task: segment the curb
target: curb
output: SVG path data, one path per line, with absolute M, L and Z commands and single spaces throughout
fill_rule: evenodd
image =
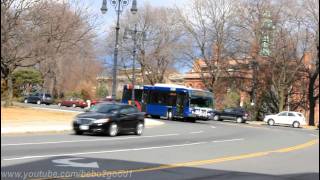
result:
M 261 121 L 246 121 L 246 123 L 250 125 L 261 126 L 267 125 L 265 122 Z M 306 125 L 308 126 L 301 126 L 302 129 L 311 130 L 318 130 L 320 129 L 315 126 L 310 126 Z
M 59 125 L 53 124 L 45 126 L 36 126 L 38 125 L 31 126 L 19 127 L 16 129 L 12 128 L 4 127 L 1 128 L 1 135 L 5 135 L 22 134 L 27 134 L 46 133 L 53 133 L 66 132 L 70 132 L 72 131 L 72 127 L 70 125 L 71 121 L 70 124 L 68 121 L 68 125 L 64 124 Z M 165 123 L 160 121 L 147 118 L 145 118 L 145 127 L 148 128 L 152 128 L 158 126 L 164 125 Z

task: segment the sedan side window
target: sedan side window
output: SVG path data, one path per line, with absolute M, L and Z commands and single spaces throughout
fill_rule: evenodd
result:
M 278 115 L 279 116 L 287 116 L 287 112 L 283 112 Z
M 292 113 L 288 113 L 288 116 L 296 116 Z
M 129 112 L 129 111 L 128 107 L 125 107 L 120 110 L 120 114 L 128 114 Z
M 128 111 L 130 111 L 128 113 L 130 114 L 135 113 L 139 112 L 138 111 L 135 107 L 128 107 Z

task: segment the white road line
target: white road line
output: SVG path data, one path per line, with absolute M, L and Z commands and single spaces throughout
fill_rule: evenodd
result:
M 157 146 L 141 148 L 123 149 L 116 150 L 100 151 L 86 152 L 74 153 L 58 154 L 54 154 L 30 156 L 17 157 L 11 158 L 6 158 L 2 160 L 4 161 L 21 160 L 25 159 L 44 158 L 52 157 L 67 156 L 83 155 L 92 154 L 110 153 L 119 152 L 135 151 L 146 150 L 159 149 L 164 148 L 179 147 L 196 145 L 208 143 L 209 142 L 198 142 L 194 143 L 182 144 L 175 145 L 161 146 Z
M 149 138 L 162 137 L 173 136 L 177 136 L 180 134 L 165 134 L 163 135 L 145 136 L 137 137 L 133 137 L 117 138 L 113 138 L 101 139 L 103 138 L 95 139 L 77 140 L 60 141 L 44 142 L 35 142 L 25 143 L 7 144 L 1 144 L 1 147 L 10 146 L 15 146 L 30 145 L 34 145 L 51 144 L 68 143 L 85 142 L 105 141 L 114 141 L 121 140 L 134 139 Z
M 310 134 L 311 136 L 318 137 L 318 135 L 314 134 Z
M 219 140 L 211 141 L 214 143 L 229 142 L 236 141 L 241 141 L 245 139 L 240 138 L 239 139 L 235 139 L 225 140 Z
M 202 131 L 198 131 L 194 132 L 190 132 L 190 134 L 198 134 L 204 132 Z
M 209 126 L 212 128 L 217 128 L 214 126 Z

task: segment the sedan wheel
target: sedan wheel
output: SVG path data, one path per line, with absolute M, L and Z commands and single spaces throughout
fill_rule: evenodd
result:
M 39 100 L 36 102 L 39 106 L 41 103 L 41 101 Z
M 242 123 L 243 121 L 244 120 L 240 117 L 239 116 L 236 120 L 237 123 Z
M 273 119 L 269 119 L 268 121 L 268 125 L 272 126 L 276 123 L 275 122 Z
M 72 104 L 72 107 L 75 108 L 76 106 L 76 104 Z
M 28 100 L 26 99 L 25 98 L 24 103 L 28 103 Z
M 219 121 L 220 120 L 219 115 L 215 115 L 213 119 L 216 121 Z
M 75 132 L 76 135 L 82 135 L 83 133 L 83 131 L 77 130 Z
M 109 130 L 109 136 L 113 137 L 117 135 L 118 133 L 118 128 L 117 124 L 114 123 L 110 125 Z
M 169 111 L 167 113 L 167 120 L 172 120 L 172 113 L 173 112 Z
M 142 135 L 144 130 L 144 125 L 142 123 L 138 123 L 136 127 L 135 134 L 138 135 Z
M 294 129 L 295 128 L 299 128 L 300 127 L 300 123 L 297 121 L 296 120 L 293 124 Z

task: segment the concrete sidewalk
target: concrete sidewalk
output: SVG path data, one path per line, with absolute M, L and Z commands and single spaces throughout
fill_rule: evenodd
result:
M 260 126 L 265 126 L 268 124 L 266 122 L 262 121 L 247 121 L 245 122 L 251 125 Z M 307 126 L 301 126 L 301 128 L 313 130 L 317 130 L 318 128 L 315 126 L 309 126 L 305 125 Z
M 50 122 L 50 123 L 42 121 L 37 121 L 35 122 L 30 122 L 22 124 L 12 123 L 1 124 L 1 134 L 13 134 L 26 133 L 55 132 L 68 131 L 72 131 L 72 122 L 67 121 L 65 122 L 56 122 L 58 123 Z M 145 120 L 145 126 L 146 128 L 150 128 L 156 126 L 162 125 L 165 123 L 158 120 L 155 120 L 147 118 Z

